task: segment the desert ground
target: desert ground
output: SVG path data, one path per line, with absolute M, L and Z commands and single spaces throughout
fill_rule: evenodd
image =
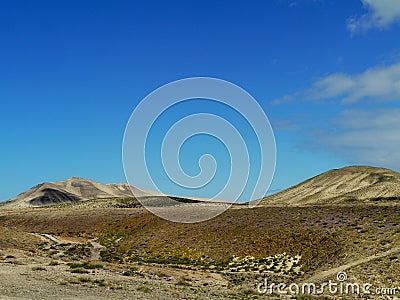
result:
M 75 204 L 53 207 L 0 210 L 0 271 L 1 299 L 234 299 L 270 299 L 274 298 L 313 299 L 362 297 L 355 295 L 344 297 L 330 294 L 281 296 L 277 292 L 260 294 L 257 290 L 258 284 L 266 279 L 271 282 L 325 282 L 336 279 L 337 272 L 345 271 L 350 282 L 369 282 L 375 288 L 389 288 L 400 293 L 400 206 L 394 203 L 355 205 L 269 206 L 262 206 L 251 209 L 240 205 L 234 206 L 216 218 L 204 222 L 192 224 L 173 223 L 156 217 L 143 208 L 86 208 Z M 369 295 L 364 298 L 396 299 L 395 295 Z
M 0 299 L 248 299 L 398 299 L 400 292 L 400 173 L 386 169 L 354 166 L 329 171 L 261 200 L 258 206 L 251 208 L 245 203 L 229 205 L 225 202 L 203 200 L 196 198 L 174 198 L 177 202 L 166 202 L 164 195 L 152 193 L 122 184 L 102 184 L 91 180 L 74 177 L 60 182 L 41 183 L 7 202 L 0 203 Z M 199 223 L 177 223 L 165 220 L 149 212 L 130 192 L 139 192 L 153 209 L 164 210 L 187 221 L 204 212 L 218 212 L 230 206 L 226 211 L 214 218 Z M 325 288 L 332 283 L 341 290 Z

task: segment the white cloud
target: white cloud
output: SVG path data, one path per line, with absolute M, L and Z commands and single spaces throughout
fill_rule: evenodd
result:
M 275 122 L 272 122 L 272 126 L 274 130 L 279 131 L 290 131 L 299 130 L 300 128 L 300 126 L 292 122 L 292 120 L 291 120 L 285 119 L 287 120 L 279 120 Z
M 337 153 L 347 158 L 354 164 L 364 164 L 387 167 L 394 169 L 400 169 L 400 108 L 395 107 L 371 110 L 361 109 L 346 110 L 342 112 L 335 122 L 336 130 L 322 132 L 313 137 L 314 142 L 324 148 Z
M 364 32 L 374 27 L 381 29 L 384 29 L 388 27 L 392 24 L 400 21 L 400 0 L 361 0 L 364 7 L 367 11 L 367 13 L 360 16 L 351 17 L 347 21 L 347 26 L 349 30 L 353 33 L 360 32 Z
M 331 100 L 329 104 L 341 103 L 343 109 L 335 119 L 326 120 L 322 123 L 320 119 L 315 120 L 311 118 L 304 122 L 297 120 L 297 124 L 304 124 L 296 130 L 304 134 L 304 142 L 307 148 L 315 150 L 315 146 L 321 149 L 330 151 L 348 159 L 350 164 L 363 164 L 386 167 L 400 171 L 400 63 L 392 63 L 394 64 L 371 67 L 360 73 L 355 74 L 343 73 L 335 73 L 314 81 L 308 89 L 298 91 L 273 101 L 276 104 L 297 101 L 322 101 Z M 279 124 L 278 128 L 285 129 L 285 124 Z M 350 104 L 358 109 L 348 109 Z M 335 114 L 336 109 L 331 112 Z
M 346 74 L 340 73 L 335 73 L 321 79 L 315 82 L 310 89 L 306 91 L 307 98 L 312 99 L 324 99 L 336 97 L 343 95 L 350 92 L 354 88 L 355 84 L 355 80 L 350 76 Z
M 371 100 L 379 102 L 400 102 L 400 63 L 387 66 L 382 66 L 370 68 L 359 74 L 334 73 L 316 81 L 312 84 L 311 88 L 303 91 L 299 91 L 291 95 L 287 95 L 279 99 L 273 101 L 274 104 L 279 104 L 297 99 L 306 100 L 320 100 L 336 98 L 340 100 L 342 104 L 351 103 L 355 103 L 364 100 Z

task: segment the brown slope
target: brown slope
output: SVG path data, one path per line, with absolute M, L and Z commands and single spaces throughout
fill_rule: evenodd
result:
M 314 177 L 288 189 L 262 199 L 260 205 L 267 205 L 271 204 L 278 205 L 308 205 L 338 203 L 362 203 L 374 201 L 400 201 L 400 173 L 388 169 L 363 166 L 352 166 L 339 169 L 335 169 Z

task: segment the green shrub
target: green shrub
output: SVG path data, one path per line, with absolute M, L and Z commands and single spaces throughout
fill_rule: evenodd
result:
M 75 263 L 69 263 L 68 266 L 73 269 L 77 268 L 92 269 L 99 269 L 103 268 L 103 265 L 99 264 L 90 264 L 89 262 L 77 263 L 73 262 Z
M 75 268 L 77 269 L 73 269 L 69 272 L 73 273 L 84 274 L 90 273 L 88 271 L 82 268 Z
M 138 287 L 137 288 L 138 291 L 146 293 L 150 293 L 151 291 L 151 290 L 148 286 L 142 285 Z
M 106 284 L 104 279 L 97 279 L 92 282 L 96 284 L 99 286 L 106 286 Z

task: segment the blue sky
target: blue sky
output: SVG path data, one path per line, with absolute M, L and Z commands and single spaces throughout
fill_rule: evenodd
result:
M 170 1 L 30 1 L 6 0 L 0 2 L 0 139 L 0 167 L 1 173 L 0 200 L 8 199 L 40 182 L 61 180 L 73 176 L 84 177 L 107 183 L 125 181 L 121 158 L 122 140 L 126 123 L 136 105 L 153 90 L 171 81 L 194 76 L 208 76 L 224 79 L 242 87 L 257 99 L 271 121 L 277 144 L 277 167 L 271 190 L 283 189 L 329 169 L 358 164 L 380 166 L 400 171 L 400 2 L 396 0 L 300 1 Z

